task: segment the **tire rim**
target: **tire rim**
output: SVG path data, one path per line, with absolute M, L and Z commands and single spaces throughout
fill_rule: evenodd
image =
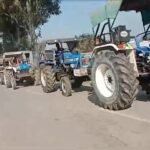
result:
M 66 86 L 64 81 L 62 81 L 61 84 L 61 86 L 63 93 L 66 93 Z
M 44 87 L 46 86 L 46 76 L 42 71 L 41 73 L 41 82 Z
M 96 81 L 96 85 L 99 91 L 103 96 L 108 98 L 113 96 L 114 93 L 116 88 L 115 78 L 114 73 L 113 73 L 111 68 L 107 65 L 106 64 L 102 64 L 98 66 L 96 70 L 96 75 L 95 77 Z

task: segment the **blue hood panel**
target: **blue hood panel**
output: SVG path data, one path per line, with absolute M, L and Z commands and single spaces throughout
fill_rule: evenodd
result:
M 62 56 L 63 57 L 62 61 L 63 60 L 65 64 L 78 64 L 80 59 L 80 53 L 76 52 L 64 52 Z
M 29 70 L 31 66 L 28 64 L 19 64 L 18 69 L 21 70 Z

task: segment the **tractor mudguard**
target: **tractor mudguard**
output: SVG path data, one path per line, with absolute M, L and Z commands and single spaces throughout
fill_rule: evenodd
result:
M 124 52 L 128 58 L 130 63 L 134 65 L 134 71 L 135 71 L 137 76 L 139 76 L 137 65 L 135 56 L 134 49 L 130 44 L 126 44 L 126 48 L 122 49 L 118 48 L 115 44 L 105 44 L 107 45 L 97 46 L 95 47 L 92 54 L 92 56 L 93 60 L 95 56 L 100 55 L 98 54 L 102 51 L 105 51 L 110 50 L 116 53 L 117 51 L 117 53 L 122 52 L 120 53 Z
M 107 45 L 96 46 L 93 51 L 93 54 L 91 55 L 94 55 L 103 50 L 110 50 L 115 51 L 119 51 L 119 48 L 114 44 L 105 44 Z

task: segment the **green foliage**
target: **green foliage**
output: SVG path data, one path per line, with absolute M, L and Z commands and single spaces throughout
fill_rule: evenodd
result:
M 13 34 L 14 39 L 18 40 L 16 42 L 18 45 L 19 47 L 21 40 L 22 42 L 23 37 L 26 37 L 29 41 L 30 48 L 33 50 L 35 47 L 35 43 L 37 38 L 39 34 L 37 36 L 34 31 L 49 20 L 47 19 L 51 17 L 51 15 L 58 15 L 60 12 L 60 8 L 59 6 L 60 0 L 0 0 L 0 31 L 2 31 L 8 33 Z

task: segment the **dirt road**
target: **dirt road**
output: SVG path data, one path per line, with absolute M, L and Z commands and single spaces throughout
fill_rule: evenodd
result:
M 91 88 L 87 87 L 83 87 L 80 92 L 76 91 L 72 97 L 67 98 L 62 96 L 60 91 L 49 94 L 44 94 L 40 87 L 30 87 L 20 88 L 15 91 L 1 86 L 0 89 L 0 150 L 142 150 L 150 150 L 150 102 L 148 97 L 142 94 L 139 95 L 138 99 L 130 109 L 124 111 L 112 112 L 102 109 L 92 103 L 88 94 Z

